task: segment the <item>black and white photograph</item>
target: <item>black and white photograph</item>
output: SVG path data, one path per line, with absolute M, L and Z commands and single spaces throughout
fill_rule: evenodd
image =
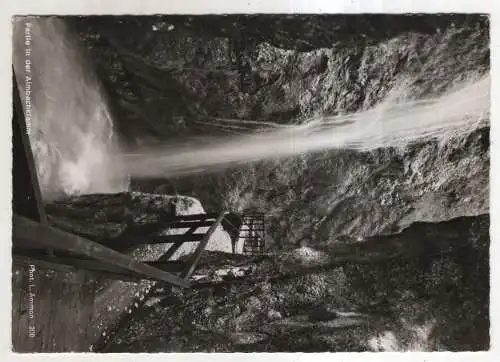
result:
M 17 15 L 12 17 L 12 269 L 11 281 L 11 351 L 19 353 L 84 352 L 88 353 L 229 352 L 452 352 L 490 350 L 490 15 L 481 13 L 329 14 L 324 13 L 95 15 Z

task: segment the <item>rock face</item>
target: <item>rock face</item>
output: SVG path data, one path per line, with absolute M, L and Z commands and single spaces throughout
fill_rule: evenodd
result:
M 141 261 L 155 261 L 165 254 L 172 244 L 141 245 L 133 247 L 122 245 L 124 236 L 131 233 L 143 236 L 153 230 L 157 230 L 161 217 L 172 213 L 174 208 L 178 215 L 198 214 L 205 212 L 199 201 L 189 197 L 149 194 L 133 192 L 134 193 L 103 194 L 81 195 L 54 202 L 46 205 L 49 222 L 54 226 L 72 233 L 83 236 L 124 252 Z M 139 304 L 149 293 L 157 282 L 147 280 L 133 282 L 107 279 L 98 275 L 92 316 L 82 325 L 87 326 L 88 343 L 91 345 L 83 348 L 93 350 L 110 336 L 106 336 L 125 315 L 136 311 Z M 231 253 L 231 238 L 220 226 L 214 233 L 205 250 Z M 170 260 L 176 260 L 194 251 L 199 243 L 185 243 L 171 256 Z M 163 229 L 162 234 L 183 234 L 186 229 Z M 199 233 L 206 231 L 207 227 L 197 229 Z M 53 272 L 60 277 L 61 272 Z
M 489 70 L 489 53 L 488 18 L 477 16 L 257 16 L 190 17 L 165 16 L 148 18 L 135 17 L 115 19 L 98 17 L 75 20 L 75 25 L 97 64 L 97 70 L 106 84 L 114 102 L 120 130 L 132 142 L 151 137 L 162 140 L 192 133 L 225 132 L 216 128 L 218 118 L 230 118 L 291 123 L 315 114 L 329 115 L 357 111 L 374 105 L 396 86 L 406 85 L 412 98 L 436 94 L 452 86 L 456 81 L 479 76 Z
M 368 109 L 379 103 L 389 95 L 400 100 L 415 100 L 439 95 L 465 80 L 476 80 L 489 72 L 489 51 L 488 18 L 483 16 L 305 16 L 174 16 L 76 19 L 73 23 L 96 62 L 96 67 L 110 94 L 119 131 L 131 145 L 161 143 L 182 136 L 243 133 L 282 124 L 300 123 L 313 116 L 341 115 Z M 277 247 L 301 245 L 330 245 L 348 235 L 351 239 L 395 231 L 417 220 L 443 220 L 464 215 L 474 215 L 489 211 L 489 123 L 487 115 L 474 133 L 454 137 L 446 142 L 426 141 L 400 149 L 384 148 L 364 153 L 339 150 L 251 164 L 203 176 L 169 180 L 169 187 L 179 193 L 195 196 L 211 211 L 225 207 L 235 211 L 253 210 L 264 211 L 269 217 L 269 232 Z M 166 180 L 133 180 L 133 188 L 150 192 Z
M 488 348 L 489 240 L 489 219 L 487 214 L 475 217 L 464 217 L 438 223 L 415 223 L 398 234 L 378 237 L 320 255 L 314 264 L 309 263 L 311 256 L 299 251 L 274 257 L 255 258 L 207 253 L 203 256 L 197 275 L 206 275 L 212 281 L 198 282 L 193 289 L 182 292 L 154 287 L 151 295 L 152 301 L 131 317 L 110 340 L 103 350 L 107 352 L 271 352 L 298 351 L 303 352 L 389 350 L 395 351 L 418 350 L 475 350 Z M 234 276 L 220 280 L 217 276 L 217 270 L 238 268 L 248 267 L 252 270 L 244 277 Z
M 183 194 L 198 198 L 201 203 L 184 196 L 186 210 L 220 210 L 265 212 L 273 250 L 280 255 L 249 259 L 224 253 L 205 253 L 196 274 L 197 288 L 183 292 L 152 284 L 113 283 L 98 291 L 95 338 L 124 312 L 131 316 L 117 333 L 107 334 L 103 350 L 111 352 L 274 351 L 456 350 L 488 349 L 489 235 L 489 115 L 487 111 L 474 131 L 442 141 L 426 140 L 400 148 L 384 147 L 368 152 L 336 150 L 247 164 L 211 174 L 178 179 L 132 180 L 136 193 L 102 197 L 83 196 L 49 208 L 53 225 L 103 241 L 113 240 L 129 230 L 152 226 L 177 198 L 148 193 Z M 367 110 L 391 96 L 397 101 L 418 100 L 443 94 L 461 82 L 479 80 L 489 72 L 489 18 L 473 15 L 412 16 L 289 16 L 225 16 L 93 17 L 68 20 L 86 46 L 109 97 L 111 111 L 121 138 L 131 146 L 152 146 L 191 136 L 245 134 L 268 128 L 301 123 L 315 116 L 336 116 Z M 70 206 L 85 201 L 97 204 L 101 214 Z M 140 259 L 156 258 L 159 250 L 133 250 Z M 133 308 L 138 292 L 150 297 L 141 308 Z M 223 243 L 228 234 L 221 232 L 219 240 Z
M 343 242 L 381 233 L 391 233 L 419 220 L 434 221 L 445 220 L 463 215 L 473 215 L 489 212 L 489 128 L 483 128 L 465 136 L 451 140 L 447 143 L 431 142 L 417 144 L 402 150 L 389 148 L 363 153 L 343 151 L 329 152 L 283 160 L 259 163 L 243 169 L 232 169 L 224 174 L 196 179 L 182 183 L 184 187 L 194 189 L 199 198 L 216 205 L 222 201 L 227 208 L 264 210 L 267 216 L 268 231 L 280 246 L 301 245 L 326 245 Z M 203 194 L 203 182 L 210 183 L 212 192 Z
M 83 236 L 110 246 L 110 247 L 127 252 L 142 260 L 152 261 L 164 254 L 172 244 L 141 245 L 137 247 L 127 244 L 127 237 L 131 235 L 145 236 L 157 231 L 161 235 L 172 235 L 185 233 L 187 228 L 166 228 L 162 230 L 158 225 L 163 218 L 174 214 L 179 215 L 201 214 L 206 212 L 199 201 L 191 197 L 133 192 L 132 193 L 98 194 L 75 196 L 46 205 L 49 220 L 52 225 L 72 233 Z M 231 239 L 225 230 L 219 226 L 205 249 L 231 253 Z M 183 255 L 193 252 L 197 245 L 196 243 L 184 243 L 172 257 L 176 259 Z M 209 227 L 201 227 L 196 231 L 203 234 Z

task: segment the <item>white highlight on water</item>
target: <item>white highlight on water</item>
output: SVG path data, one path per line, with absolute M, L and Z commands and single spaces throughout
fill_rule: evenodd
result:
M 30 139 L 44 199 L 50 199 L 65 195 L 88 193 L 108 193 L 122 191 L 128 189 L 128 180 L 114 162 L 118 150 L 117 141 L 107 103 L 99 82 L 90 62 L 79 47 L 77 36 L 71 37 L 63 21 L 53 17 L 19 17 L 14 20 L 14 53 L 13 60 L 20 91 L 24 89 L 26 72 L 24 65 L 26 45 L 22 42 L 26 22 L 31 22 L 31 46 L 32 112 Z M 22 100 L 25 105 L 25 94 L 21 92 Z
M 431 138 L 441 140 L 472 131 L 481 123 L 489 121 L 490 93 L 490 79 L 488 75 L 481 79 L 456 86 L 445 94 L 435 98 L 412 101 L 396 101 L 397 97 L 392 93 L 382 102 L 372 109 L 352 114 L 332 117 L 317 117 L 301 125 L 286 127 L 245 136 L 219 138 L 208 144 L 201 143 L 197 146 L 173 146 L 154 149 L 138 150 L 122 156 L 120 162 L 125 170 L 133 177 L 143 178 L 156 177 L 172 177 L 201 172 L 207 172 L 239 163 L 248 162 L 270 158 L 283 157 L 306 153 L 331 149 L 349 149 L 363 151 L 389 146 L 403 147 L 410 143 Z

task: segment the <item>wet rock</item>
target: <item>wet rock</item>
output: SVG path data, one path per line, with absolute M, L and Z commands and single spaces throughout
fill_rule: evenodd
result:
M 237 345 L 245 345 L 258 343 L 263 341 L 268 338 L 267 335 L 261 333 L 247 332 L 242 332 L 238 333 L 233 333 L 230 337 L 233 343 Z
M 166 318 L 159 323 L 141 316 L 133 323 L 146 324 L 156 331 L 172 331 L 170 338 L 176 351 L 208 349 L 236 350 L 224 337 L 218 345 L 208 344 L 196 328 L 234 333 L 241 333 L 262 326 L 276 337 L 268 348 L 280 350 L 367 350 L 372 334 L 361 317 L 333 317 L 333 310 L 311 311 L 317 305 L 332 305 L 341 310 L 368 311 L 371 324 L 383 334 L 388 326 L 396 332 L 399 315 L 417 324 L 430 315 L 438 315 L 435 338 L 450 348 L 488 348 L 488 306 L 489 115 L 482 123 L 470 134 L 456 135 L 444 141 L 424 140 L 401 148 L 383 147 L 367 152 L 336 150 L 244 165 L 221 172 L 169 181 L 176 192 L 195 194 L 208 209 L 264 210 L 269 216 L 267 233 L 276 241 L 272 248 L 281 251 L 303 246 L 298 259 L 263 261 L 235 260 L 220 254 L 208 256 L 199 271 L 205 275 L 215 267 L 229 271 L 238 263 L 254 263 L 256 271 L 240 280 L 208 277 L 200 281 L 232 284 L 232 287 L 210 286 L 217 304 L 188 295 L 189 311 L 176 308 L 156 312 Z M 465 79 L 475 80 L 489 72 L 489 39 L 488 18 L 477 16 L 440 16 L 429 23 L 416 16 L 397 21 L 392 16 L 358 17 L 305 16 L 259 17 L 232 16 L 220 17 L 169 16 L 152 19 L 130 17 L 107 28 L 94 19 L 74 21 L 92 55 L 115 110 L 119 134 L 133 144 L 153 144 L 188 135 L 221 135 L 228 119 L 259 121 L 259 128 L 300 123 L 312 116 L 346 115 L 368 109 L 390 96 L 395 102 L 439 96 Z M 148 210 L 134 215 L 133 224 L 155 223 L 155 216 L 166 208 L 163 199 L 154 196 L 137 199 L 137 209 Z M 165 181 L 137 182 L 134 187 L 151 191 Z M 266 310 L 280 310 L 284 317 L 263 325 L 268 317 Z M 241 309 L 236 314 L 219 306 L 229 300 Z M 255 132 L 255 123 L 241 123 L 243 133 Z M 209 307 L 214 309 L 204 317 L 197 317 Z M 174 328 L 188 321 L 181 333 Z
M 272 309 L 267 312 L 267 316 L 268 320 L 272 321 L 281 319 L 282 317 L 281 313 L 280 312 L 273 309 Z

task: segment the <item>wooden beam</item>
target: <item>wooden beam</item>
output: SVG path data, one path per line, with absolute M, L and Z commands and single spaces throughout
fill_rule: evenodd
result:
M 180 247 L 185 242 L 181 241 L 179 241 L 170 246 L 170 247 L 165 254 L 162 255 L 158 260 L 158 261 L 165 262 L 170 260 L 170 259 L 174 254 Z M 197 226 L 193 226 L 183 235 L 191 235 L 196 231 L 198 227 Z
M 32 264 L 40 267 L 41 268 L 59 271 L 64 272 L 73 272 L 77 270 L 77 268 L 73 266 L 69 265 L 61 264 L 54 263 L 39 259 L 30 257 L 17 255 L 13 255 L 13 264 L 16 265 L 23 266 Z
M 181 261 L 182 260 L 164 261 L 160 260 L 156 261 L 149 262 L 145 263 L 156 268 L 166 271 L 178 273 L 182 272 L 185 268 L 186 266 L 185 262 Z
M 125 269 L 138 274 L 146 278 L 160 280 L 184 288 L 189 287 L 190 283 L 170 273 L 158 269 L 133 259 L 129 256 L 122 254 L 97 243 L 77 235 L 71 234 L 30 220 L 20 216 L 14 215 L 13 220 L 13 229 L 14 243 L 24 240 L 31 244 L 36 244 L 58 250 L 64 250 L 93 258 Z
M 181 215 L 178 215 L 174 217 L 169 218 L 165 218 L 165 219 L 161 221 L 166 223 L 172 221 L 172 222 L 177 221 L 183 221 L 204 220 L 213 219 L 215 220 L 218 216 L 218 214 L 214 213 L 204 213 L 202 214 Z
M 192 226 L 189 230 L 184 233 L 184 235 L 193 235 L 194 233 L 198 228 L 198 226 Z
M 63 263 L 44 260 L 40 257 L 36 257 L 17 255 L 13 257 L 13 264 L 21 266 L 35 265 L 42 269 L 53 270 L 63 272 L 76 272 L 80 270 L 84 269 L 90 272 L 96 272 L 111 279 L 116 279 L 124 281 L 130 281 L 137 282 L 145 278 L 133 273 L 128 272 L 122 272 L 118 273 L 109 271 L 99 270 L 95 270 L 87 268 L 79 267 L 69 264 L 63 264 Z
M 187 262 L 187 266 L 185 271 L 180 275 L 186 280 L 191 276 L 195 269 L 201 257 L 201 253 L 206 247 L 211 237 L 217 228 L 221 223 L 224 217 L 225 217 L 226 211 L 223 211 L 218 217 L 209 229 L 202 240 L 200 242 L 197 248 L 193 254 Z
M 153 236 L 154 235 L 140 236 L 130 236 L 126 237 L 116 242 L 117 249 L 121 246 L 125 247 L 130 247 L 143 244 L 157 244 L 193 242 L 198 242 L 202 240 L 205 234 L 198 233 L 196 234 L 163 235 Z
M 168 261 L 174 254 L 184 243 L 185 242 L 179 241 L 181 242 L 177 242 L 170 246 L 170 247 L 165 254 L 162 255 L 159 259 L 159 261 Z
M 145 278 L 138 274 L 122 268 L 107 264 L 97 260 L 66 257 L 49 256 L 41 254 L 42 255 L 15 255 L 13 258 L 14 264 L 21 265 L 36 265 L 42 268 L 66 272 L 73 272 L 84 269 L 85 270 L 99 273 L 114 279 L 138 281 Z M 157 261 L 153 262 L 146 262 L 145 264 L 152 266 L 161 270 L 176 273 L 182 272 L 185 268 L 185 264 L 181 261 L 176 261 L 164 262 Z
M 150 244 L 173 243 L 181 241 L 184 242 L 198 242 L 202 240 L 204 238 L 205 234 L 199 233 L 195 233 L 197 234 L 187 234 L 171 235 L 153 236 L 149 236 L 150 240 L 144 243 Z
M 13 117 L 18 121 L 16 122 L 21 134 L 22 143 L 27 161 L 30 175 L 31 184 L 33 188 L 34 196 L 39 216 L 40 223 L 47 224 L 47 217 L 42 199 L 41 191 L 38 178 L 37 171 L 29 138 L 28 129 L 26 125 L 24 113 L 17 85 L 16 77 L 13 68 L 13 99 L 14 111 Z
M 161 227 L 176 228 L 190 228 L 194 226 L 199 227 L 204 227 L 212 225 L 214 221 L 207 220 L 203 220 L 197 221 L 198 220 L 190 221 L 188 220 L 184 221 L 180 220 L 182 221 L 177 221 L 167 222 L 161 223 Z
M 108 264 L 98 260 L 89 259 L 85 259 L 74 257 L 49 256 L 45 255 L 27 255 L 26 258 L 43 260 L 48 262 L 73 266 L 77 268 L 95 271 L 101 271 L 122 274 L 127 274 L 131 272 L 123 269 L 123 268 Z M 155 261 L 150 262 L 144 262 L 144 263 L 164 271 L 173 272 L 179 272 L 183 271 L 185 267 L 185 263 L 181 261 L 171 261 L 167 262 Z M 135 275 L 141 277 L 140 275 L 134 274 Z

